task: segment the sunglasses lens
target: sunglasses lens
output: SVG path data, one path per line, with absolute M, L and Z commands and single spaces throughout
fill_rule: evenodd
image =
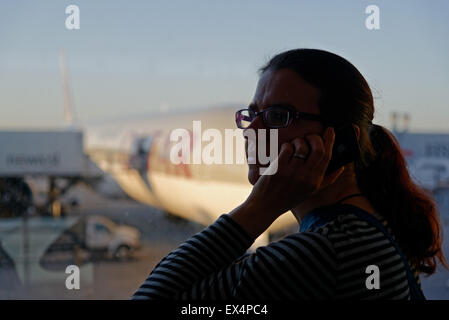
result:
M 253 112 L 249 110 L 241 110 L 236 113 L 236 121 L 237 127 L 243 129 L 248 128 L 251 123 L 254 119 L 255 115 L 254 112 Z
M 264 113 L 264 120 L 267 126 L 271 127 L 272 128 L 278 128 L 285 127 L 288 125 L 289 119 L 289 110 L 274 108 Z

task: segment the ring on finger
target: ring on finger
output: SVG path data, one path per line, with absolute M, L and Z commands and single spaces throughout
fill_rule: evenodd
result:
M 302 154 L 296 154 L 296 153 L 292 155 L 292 157 L 299 158 L 304 160 L 308 157 L 306 155 Z

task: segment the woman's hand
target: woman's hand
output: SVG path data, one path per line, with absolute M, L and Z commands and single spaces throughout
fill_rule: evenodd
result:
M 309 135 L 305 137 L 310 146 L 310 151 L 305 139 L 297 138 L 290 143 L 282 144 L 278 158 L 270 166 L 277 167 L 277 172 L 272 175 L 262 175 L 254 186 L 252 192 L 244 203 L 229 214 L 255 237 L 259 235 L 281 215 L 285 212 L 295 207 L 305 199 L 324 187 L 333 183 L 343 171 L 343 167 L 325 176 L 325 172 L 331 158 L 335 134 L 333 128 L 329 127 L 325 132 L 322 139 L 319 135 Z M 307 155 L 306 159 L 294 157 L 293 155 Z

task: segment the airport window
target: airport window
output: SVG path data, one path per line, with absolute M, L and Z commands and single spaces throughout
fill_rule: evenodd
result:
M 160 261 L 187 240 L 245 201 L 262 175 L 254 177 L 248 166 L 248 148 L 243 131 L 269 129 L 260 116 L 248 120 L 245 126 L 236 127 L 236 112 L 255 104 L 260 111 L 272 104 L 289 104 L 292 114 L 313 114 L 324 110 L 356 105 L 369 110 L 360 100 L 339 100 L 341 92 L 358 90 L 330 90 L 324 94 L 318 90 L 321 80 L 313 81 L 314 69 L 301 79 L 316 95 L 297 104 L 287 100 L 300 91 L 290 87 L 275 101 L 257 101 L 257 86 L 265 73 L 259 70 L 272 57 L 285 50 L 318 46 L 346 58 L 363 73 L 371 90 L 369 96 L 376 108 L 369 128 L 351 141 L 364 148 L 363 139 L 376 139 L 375 123 L 387 128 L 396 139 L 413 182 L 435 199 L 442 220 L 443 250 L 449 258 L 449 64 L 448 60 L 449 0 L 430 7 L 423 2 L 385 1 L 365 12 L 365 6 L 351 2 L 301 1 L 200 1 L 158 0 L 133 2 L 104 0 L 80 1 L 66 13 L 66 6 L 57 0 L 16 1 L 1 0 L 0 7 L 0 299 L 130 299 Z M 248 253 L 299 231 L 299 223 L 292 206 L 260 235 Z M 299 117 L 291 122 L 284 113 L 285 119 L 271 119 L 280 139 L 295 139 L 296 133 L 321 135 L 325 128 L 321 122 Z M 429 299 L 449 299 L 449 271 L 439 268 L 435 276 L 420 279 Z M 71 265 L 79 268 L 80 290 L 72 290 L 65 287 Z M 187 139 L 178 153 L 173 151 L 176 143 L 169 138 L 179 128 Z M 257 158 L 272 161 L 282 145 L 265 143 L 264 147 L 279 146 Z M 292 155 L 289 161 L 306 162 L 307 152 Z M 173 153 L 183 160 L 185 149 L 190 161 L 173 162 Z M 354 160 L 354 170 L 365 164 Z M 335 119 L 346 113 L 336 110 Z M 334 93 L 337 98 L 331 101 L 326 98 Z M 301 146 L 307 149 L 315 144 L 306 143 Z M 346 72 L 335 72 L 336 79 Z M 319 67 L 327 71 L 327 63 Z M 195 132 L 197 122 L 201 130 Z

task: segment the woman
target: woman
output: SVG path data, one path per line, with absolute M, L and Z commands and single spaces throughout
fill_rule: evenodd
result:
M 276 55 L 261 70 L 261 74 L 253 101 L 248 110 L 237 113 L 237 125 L 246 130 L 277 128 L 280 148 L 277 172 L 273 175 L 259 175 L 260 163 L 249 165 L 248 179 L 255 186 L 245 202 L 184 243 L 161 261 L 134 295 L 134 299 L 402 299 L 416 298 L 421 294 L 418 273 L 431 274 L 435 271 L 437 260 L 447 267 L 441 248 L 440 223 L 434 201 L 411 180 L 398 144 L 389 131 L 380 126 L 372 124 L 374 109 L 372 93 L 365 79 L 350 62 L 334 54 L 316 49 L 296 49 Z M 335 137 L 334 128 L 350 124 L 355 130 L 360 148 L 359 156 L 352 162 L 326 175 L 326 170 L 332 155 L 332 148 Z M 255 253 L 243 255 L 255 239 L 269 227 L 280 215 L 290 209 L 301 225 L 300 232 L 292 234 L 279 241 L 257 249 Z

